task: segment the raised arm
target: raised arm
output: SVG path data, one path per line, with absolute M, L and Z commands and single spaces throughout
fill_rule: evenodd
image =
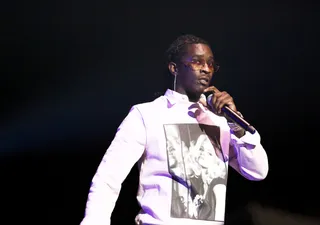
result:
M 252 180 L 262 180 L 267 176 L 268 172 L 268 160 L 267 155 L 261 143 L 261 139 L 258 130 L 253 134 L 238 128 L 238 126 L 232 127 L 232 123 L 229 123 L 231 132 L 231 137 L 229 153 L 231 157 L 229 159 L 230 166 L 237 170 L 238 172 L 246 178 Z M 213 96 L 209 102 L 204 101 L 200 101 L 203 105 L 208 107 L 216 113 L 222 115 L 223 115 L 222 110 L 223 106 L 227 105 L 230 108 L 235 112 L 239 113 L 234 102 L 232 97 L 228 93 L 224 91 L 219 91 L 216 87 L 212 86 L 205 90 L 205 92 L 214 92 Z

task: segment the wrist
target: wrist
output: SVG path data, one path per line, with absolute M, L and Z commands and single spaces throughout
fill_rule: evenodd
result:
M 245 135 L 245 129 L 244 129 L 236 123 L 231 120 L 230 121 L 229 119 L 228 124 L 232 133 L 234 134 L 239 138 Z M 242 118 L 244 118 L 242 114 L 238 111 L 235 112 Z

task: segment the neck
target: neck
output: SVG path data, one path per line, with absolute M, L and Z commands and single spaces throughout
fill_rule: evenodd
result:
M 198 102 L 200 98 L 201 94 L 201 93 L 199 94 L 194 92 L 190 92 L 186 90 L 181 87 L 178 86 L 175 91 L 181 94 L 189 96 L 188 97 L 190 102 Z

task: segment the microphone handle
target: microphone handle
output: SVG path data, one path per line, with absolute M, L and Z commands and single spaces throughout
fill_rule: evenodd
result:
M 227 106 L 226 105 L 222 107 L 222 112 L 224 112 L 228 118 L 229 118 L 234 122 L 244 129 L 252 134 L 253 134 L 256 132 L 255 128 L 252 126 L 238 114 L 231 109 Z M 211 100 L 213 95 L 211 94 L 207 97 L 207 101 L 210 106 L 213 107 L 211 103 Z
M 227 106 L 223 106 L 221 110 L 233 121 L 236 123 L 244 129 L 252 134 L 254 134 L 256 130 L 254 130 L 256 129 L 252 126 L 245 120 L 239 115 Z

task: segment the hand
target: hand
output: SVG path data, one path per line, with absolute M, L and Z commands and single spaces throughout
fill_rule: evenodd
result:
M 219 91 L 216 87 L 212 86 L 210 86 L 203 91 L 206 92 L 213 92 L 213 96 L 211 100 L 211 103 L 214 108 L 215 111 L 219 114 L 221 114 L 221 110 L 224 105 L 226 105 L 231 109 L 236 112 L 237 112 L 237 109 L 232 97 L 226 92 L 224 91 Z
M 211 100 L 211 104 L 216 113 L 221 114 L 221 110 L 224 105 L 226 105 L 232 110 L 237 113 L 242 117 L 241 113 L 238 112 L 235 104 L 232 97 L 226 92 L 225 91 L 221 92 L 216 88 L 217 87 L 212 86 L 205 89 L 204 92 L 213 92 L 213 96 Z M 243 137 L 241 136 L 245 135 L 245 130 L 236 124 L 235 124 L 233 125 L 232 125 L 231 129 L 238 138 Z M 200 103 L 202 103 L 203 104 L 201 100 Z M 228 125 L 230 126 L 232 123 Z M 207 106 L 207 105 L 208 104 L 204 105 Z

